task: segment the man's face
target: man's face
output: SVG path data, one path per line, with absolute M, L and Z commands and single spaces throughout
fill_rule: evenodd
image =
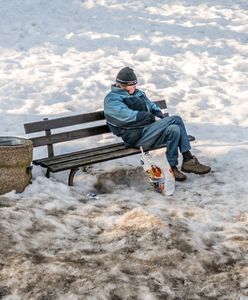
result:
M 128 93 L 132 95 L 135 91 L 136 89 L 136 85 L 128 85 L 130 86 L 126 86 L 125 89 L 127 92 L 128 90 Z

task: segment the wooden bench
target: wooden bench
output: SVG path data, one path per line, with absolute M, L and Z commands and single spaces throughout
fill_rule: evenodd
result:
M 74 152 L 67 153 L 60 155 L 55 155 L 53 145 L 55 144 L 88 137 L 110 133 L 110 131 L 105 121 L 104 112 L 102 111 L 95 112 L 64 117 L 49 120 L 46 118 L 41 121 L 24 124 L 25 133 L 28 134 L 44 131 L 44 135 L 30 138 L 33 143 L 33 147 L 47 146 L 48 157 L 33 160 L 33 164 L 46 168 L 46 176 L 49 177 L 51 172 L 58 172 L 66 170 L 70 170 L 68 181 L 68 185 L 72 186 L 74 176 L 80 167 L 88 166 L 94 164 L 106 161 L 120 158 L 140 153 L 140 149 L 134 148 L 127 148 L 123 142 L 110 144 L 103 146 L 96 147 L 88 149 L 83 149 L 84 146 L 82 142 L 82 150 Z M 65 127 L 76 125 L 82 125 L 83 128 L 69 131 L 65 131 Z M 167 108 L 165 100 L 161 100 L 155 102 L 162 110 Z M 100 125 L 92 124 L 97 121 L 102 121 Z M 189 136 L 189 140 L 192 141 L 196 138 Z M 164 113 L 164 116 L 168 116 L 168 113 Z M 57 132 L 57 128 L 61 130 L 61 132 Z M 56 129 L 55 133 L 50 130 Z M 159 147 L 160 148 L 166 146 L 166 145 Z M 145 149 L 150 150 L 154 149 Z

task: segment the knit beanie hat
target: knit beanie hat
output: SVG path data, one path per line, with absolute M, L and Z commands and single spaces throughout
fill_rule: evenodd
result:
M 117 75 L 116 79 L 116 83 L 117 82 L 121 84 L 128 85 L 133 85 L 137 84 L 137 78 L 133 70 L 134 69 L 128 68 L 130 67 L 126 67 L 122 69 L 121 69 Z

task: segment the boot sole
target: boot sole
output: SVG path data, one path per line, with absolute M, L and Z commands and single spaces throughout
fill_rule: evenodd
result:
M 187 178 L 188 177 L 180 179 L 179 179 L 175 177 L 175 181 L 181 182 L 186 180 Z
M 193 173 L 199 175 L 203 175 L 209 173 L 211 171 L 211 167 L 208 171 L 202 172 L 200 172 L 188 170 L 181 168 L 181 171 L 185 173 Z

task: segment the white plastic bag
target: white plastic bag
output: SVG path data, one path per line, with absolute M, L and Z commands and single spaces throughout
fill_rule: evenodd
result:
M 166 157 L 164 149 L 160 149 L 154 150 L 150 152 L 144 152 L 142 147 L 140 147 L 141 153 L 141 164 L 148 176 L 151 183 L 155 190 L 165 195 L 173 195 L 175 188 L 175 178 L 171 168 Z

